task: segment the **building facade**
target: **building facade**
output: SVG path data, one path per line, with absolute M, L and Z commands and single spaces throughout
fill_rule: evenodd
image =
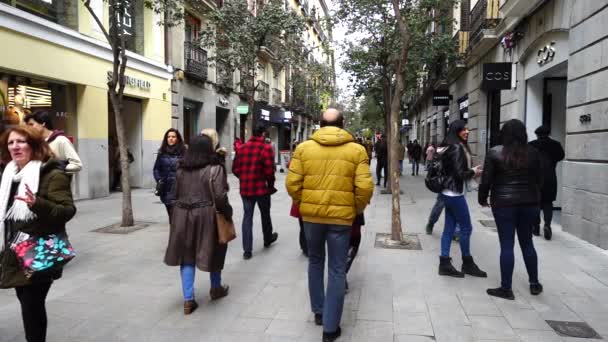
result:
M 552 138 L 563 144 L 567 158 L 558 165 L 558 197 L 553 207 L 561 210 L 561 223 L 564 230 L 604 249 L 608 249 L 608 153 L 604 147 L 608 142 L 608 95 L 606 97 L 608 29 L 603 23 L 608 19 L 608 1 L 538 0 L 464 0 L 453 10 L 457 24 L 453 32 L 461 57 L 435 79 L 429 79 L 412 102 L 408 120 L 414 123 L 411 133 L 424 143 L 441 141 L 445 136 L 447 126 L 451 120 L 466 119 L 471 132 L 469 140 L 476 163 L 482 163 L 488 148 L 501 143 L 499 133 L 502 123 L 513 118 L 522 120 L 526 125 L 530 141 L 536 138 L 534 130 L 541 125 L 550 126 Z M 439 90 L 448 90 L 453 100 L 447 106 L 432 106 L 432 96 Z
M 81 1 L 2 0 L 0 4 L 0 40 L 5 48 L 0 56 L 0 89 L 3 95 L 2 108 L 4 124 L 19 124 L 25 114 L 38 110 L 49 111 L 57 128 L 65 131 L 74 144 L 84 164 L 83 170 L 74 178 L 74 196 L 79 199 L 103 197 L 109 195 L 112 172 L 115 162 L 116 142 L 114 120 L 107 92 L 107 81 L 112 69 L 112 54 L 109 44 Z M 127 81 L 123 114 L 129 147 L 135 159 L 131 166 L 131 184 L 135 187 L 149 187 L 153 185 L 152 169 L 156 152 L 161 142 L 164 130 L 171 125 L 170 74 L 164 61 L 164 39 L 161 28 L 155 24 L 159 19 L 152 11 L 145 9 L 143 3 L 135 3 L 129 15 L 128 66 L 126 71 Z M 91 0 L 93 9 L 104 23 L 108 25 L 108 8 L 102 0 Z

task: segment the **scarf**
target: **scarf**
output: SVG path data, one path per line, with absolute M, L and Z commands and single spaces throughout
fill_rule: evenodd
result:
M 25 202 L 20 200 L 14 200 L 11 207 L 7 208 L 11 191 L 12 183 L 19 182 L 17 193 L 18 196 L 25 196 L 26 192 L 25 184 L 27 184 L 33 193 L 36 194 L 39 186 L 40 170 L 42 162 L 33 160 L 27 163 L 23 169 L 19 170 L 14 161 L 11 161 L 6 167 L 2 175 L 0 186 L 0 251 L 4 249 L 5 243 L 5 220 L 22 221 L 28 221 L 33 220 L 36 216 L 29 208 Z
M 184 148 L 183 144 L 179 143 L 172 146 L 170 145 L 165 146 L 161 152 L 162 153 L 169 155 L 176 156 L 180 156 L 184 154 Z

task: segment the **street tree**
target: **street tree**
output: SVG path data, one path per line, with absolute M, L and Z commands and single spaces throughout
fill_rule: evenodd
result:
M 392 200 L 391 241 L 399 244 L 404 243 L 400 211 L 400 182 L 398 166 L 398 136 L 404 95 L 418 86 L 419 72 L 424 69 L 439 69 L 455 56 L 456 47 L 452 39 L 453 20 L 451 13 L 455 4 L 455 0 L 392 0 L 388 1 L 362 0 L 338 0 L 337 18 L 346 26 L 353 39 L 347 43 L 346 61 L 342 65 L 356 80 L 352 83 L 357 92 L 381 90 L 383 109 L 387 119 L 386 132 L 389 138 L 389 169 Z
M 142 4 L 136 0 L 104 0 L 109 10 L 109 27 L 106 27 L 91 5 L 91 0 L 83 0 L 84 5 L 97 25 L 109 44 L 112 52 L 112 70 L 108 75 L 107 85 L 110 102 L 114 114 L 120 159 L 122 200 L 122 217 L 120 227 L 134 226 L 134 222 L 131 195 L 131 187 L 129 179 L 129 163 L 123 117 L 123 107 L 124 91 L 126 84 L 125 72 L 127 67 L 128 59 L 127 53 L 128 45 L 133 36 L 132 17 L 135 11 L 135 4 Z M 155 24 L 171 26 L 178 24 L 183 18 L 182 4 L 180 0 L 144 0 L 143 5 L 148 9 L 163 16 L 163 21 Z
M 256 118 L 254 113 L 255 97 L 261 83 L 256 82 L 258 75 L 258 67 L 265 62 L 273 66 L 274 72 L 278 73 L 286 67 L 296 70 L 303 63 L 305 48 L 302 43 L 301 36 L 305 26 L 303 17 L 294 11 L 286 9 L 283 0 L 270 0 L 266 4 L 256 1 L 249 5 L 247 0 L 227 0 L 220 9 L 209 14 L 209 24 L 201 30 L 201 41 L 202 45 L 215 51 L 208 61 L 231 75 L 238 70 L 241 78 L 240 87 L 248 102 L 252 128 L 256 126 Z M 241 138 L 244 139 L 244 131 L 241 129 Z

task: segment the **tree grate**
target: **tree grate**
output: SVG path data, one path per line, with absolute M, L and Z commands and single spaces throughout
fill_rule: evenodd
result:
M 582 338 L 591 339 L 603 339 L 591 326 L 584 322 L 580 322 L 558 321 L 547 320 L 546 322 L 555 330 L 558 335 L 566 337 Z

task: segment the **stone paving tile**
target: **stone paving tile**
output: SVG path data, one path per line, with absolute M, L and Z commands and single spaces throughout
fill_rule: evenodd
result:
M 545 330 L 550 330 L 552 329 L 541 317 L 536 310 L 520 309 L 515 310 L 506 308 L 501 308 L 501 310 L 509 324 L 512 328 L 517 329 Z
M 437 342 L 477 342 L 474 335 L 473 328 L 469 325 L 453 325 L 455 326 L 443 327 L 435 327 L 435 337 Z
M 434 336 L 433 329 L 430 318 L 427 313 L 401 313 L 395 315 L 394 320 L 394 329 L 395 334 L 415 335 Z
M 470 316 L 472 326 L 474 333 L 475 339 L 489 339 L 498 340 L 517 341 L 517 336 L 505 318 L 501 317 L 485 316 Z
M 495 303 L 486 295 L 478 295 L 474 296 L 461 296 L 459 297 L 465 312 L 468 315 L 495 316 L 500 316 L 502 315 Z
M 395 335 L 394 338 L 394 342 L 431 342 L 436 340 L 433 336 L 429 336 L 409 335 Z
M 392 341 L 394 338 L 393 328 L 393 324 L 388 322 L 357 320 L 356 324 L 352 332 L 352 336 L 350 341 L 355 342 L 377 342 Z
M 515 329 L 515 332 L 519 338 L 520 342 L 563 342 L 563 339 L 555 331 L 551 330 L 552 331 L 531 330 L 519 329 Z

